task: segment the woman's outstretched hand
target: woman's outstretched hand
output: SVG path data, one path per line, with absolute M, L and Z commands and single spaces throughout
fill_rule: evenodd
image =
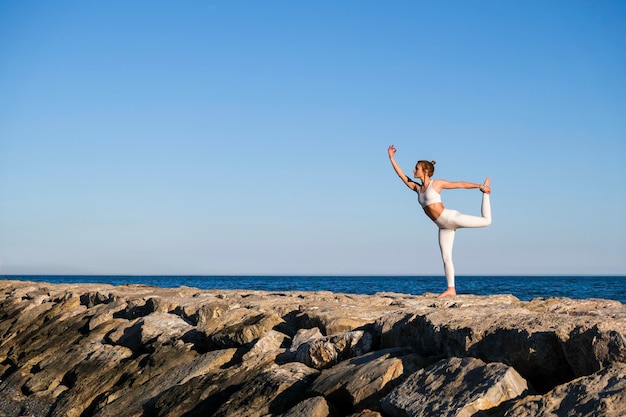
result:
M 393 158 L 397 150 L 396 149 L 394 145 L 390 145 L 388 149 L 389 158 Z
M 486 194 L 490 194 L 491 192 L 490 181 L 490 177 L 487 177 L 487 178 L 485 181 L 479 188 L 482 192 Z

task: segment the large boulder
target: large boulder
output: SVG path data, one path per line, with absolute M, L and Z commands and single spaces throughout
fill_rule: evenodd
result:
M 382 409 L 392 417 L 416 417 L 436 415 L 443 415 L 457 417 L 470 417 L 481 411 L 492 410 L 504 402 L 518 397 L 525 393 L 528 388 L 525 380 L 512 368 L 500 363 L 486 363 L 476 358 L 450 358 L 415 372 L 381 401 Z
M 565 384 L 558 386 L 544 395 L 532 395 L 520 400 L 504 413 L 504 417 L 525 417 L 548 416 L 571 417 L 622 417 L 626 415 L 626 367 L 621 364 L 613 364 L 594 374 L 585 377 L 581 377 Z

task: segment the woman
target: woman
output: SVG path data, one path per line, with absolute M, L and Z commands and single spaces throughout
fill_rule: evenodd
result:
M 474 228 L 488 226 L 491 222 L 491 212 L 489 196 L 490 192 L 490 181 L 488 177 L 483 184 L 479 184 L 468 182 L 452 182 L 444 180 L 433 180 L 434 168 L 435 161 L 418 161 L 413 172 L 413 177 L 419 179 L 422 183 L 414 182 L 405 175 L 394 159 L 396 148 L 392 144 L 388 149 L 389 158 L 395 171 L 403 182 L 412 190 L 418 194 L 418 200 L 427 216 L 439 227 L 439 242 L 447 283 L 447 289 L 438 297 L 455 296 L 455 277 L 452 259 L 452 252 L 456 228 Z M 483 193 L 481 217 L 462 214 L 455 210 L 446 209 L 442 203 L 440 192 L 444 189 L 456 189 L 459 188 L 469 189 L 478 188 Z

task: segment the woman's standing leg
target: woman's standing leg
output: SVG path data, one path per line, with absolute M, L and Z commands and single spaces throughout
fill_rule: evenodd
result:
M 455 235 L 455 229 L 439 229 L 439 245 L 444 266 L 444 270 L 448 287 L 446 291 L 439 296 L 456 295 L 455 286 L 455 273 L 452 258 L 452 254 Z

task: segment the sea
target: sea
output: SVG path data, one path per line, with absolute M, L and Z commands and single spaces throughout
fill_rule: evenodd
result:
M 445 288 L 445 278 L 441 276 L 272 276 L 195 276 L 137 275 L 2 275 L 3 279 L 58 283 L 103 283 L 115 285 L 136 284 L 167 288 L 186 286 L 201 289 L 236 290 L 260 290 L 274 292 L 301 291 L 329 291 L 338 293 L 361 294 L 373 294 L 381 292 L 389 292 L 419 295 L 426 293 L 441 293 Z M 536 298 L 563 297 L 575 299 L 597 298 L 616 300 L 626 304 L 626 276 L 456 276 L 457 294 L 493 295 L 498 294 L 512 294 L 524 302 Z

